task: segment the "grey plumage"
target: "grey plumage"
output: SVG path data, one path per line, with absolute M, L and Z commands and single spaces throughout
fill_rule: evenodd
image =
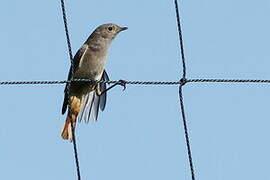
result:
M 115 24 L 104 24 L 95 29 L 95 30 L 89 37 L 77 52 L 74 57 L 74 68 L 73 79 L 109 80 L 109 78 L 104 68 L 106 61 L 108 50 L 112 41 L 118 33 L 122 31 L 128 29 L 125 27 L 121 27 Z M 101 93 L 106 90 L 106 84 L 100 84 L 85 82 L 72 82 L 70 86 L 69 98 L 67 92 L 67 86 L 65 89 L 65 93 L 64 102 L 62 108 L 62 115 L 66 112 L 68 103 L 73 104 L 69 101 L 71 97 L 76 97 L 79 103 L 77 112 L 79 113 L 75 115 L 80 122 L 83 118 L 87 123 L 91 119 L 96 121 L 98 117 L 98 113 L 99 109 L 103 111 L 105 109 L 107 97 L 106 98 L 106 93 Z M 71 77 L 71 70 L 70 70 L 68 78 L 70 81 Z M 66 122 L 70 120 L 68 115 Z M 66 139 L 63 135 L 62 131 L 62 137 Z M 73 120 L 76 121 L 76 119 Z

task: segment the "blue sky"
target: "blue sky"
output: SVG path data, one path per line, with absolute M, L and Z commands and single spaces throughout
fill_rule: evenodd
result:
M 165 180 L 190 179 L 186 150 L 180 112 L 177 86 L 141 86 L 129 85 L 124 93 L 119 86 L 109 92 L 107 108 L 100 115 L 97 123 L 81 124 L 77 125 L 77 139 L 82 179 L 102 180 L 107 179 L 148 179 Z M 268 171 L 269 153 L 269 119 L 270 86 L 266 84 L 229 84 L 191 83 L 184 86 L 184 98 L 196 175 L 197 179 L 219 180 L 236 179 L 270 179 Z M 252 1 L 248 0 L 228 1 L 202 0 L 200 1 L 180 1 L 183 34 L 187 65 L 187 78 L 247 78 L 270 79 L 269 31 L 270 0 Z M 173 1 L 127 1 L 83 0 L 66 2 L 73 54 L 97 26 L 104 23 L 112 22 L 130 28 L 115 39 L 110 50 L 106 69 L 111 79 L 167 81 L 176 81 L 180 79 L 181 67 L 178 38 Z M 64 85 L 45 85 L 43 86 L 0 86 L 0 105 L 1 118 L 0 135 L 1 140 L 0 167 L 0 179 L 61 179 L 70 180 L 76 178 L 72 144 L 62 140 L 59 136 L 65 117 L 61 115 Z M 69 63 L 60 6 L 60 2 L 54 1 L 3 1 L 0 6 L 1 36 L 0 47 L 2 54 L 0 65 L 0 80 L 63 80 L 67 78 Z

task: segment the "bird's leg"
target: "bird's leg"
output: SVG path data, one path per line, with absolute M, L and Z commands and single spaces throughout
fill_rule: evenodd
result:
M 123 88 L 123 92 L 126 88 L 126 81 L 124 80 L 119 80 L 119 81 L 106 89 L 101 92 L 101 91 L 98 92 L 98 96 L 99 94 L 100 96 L 114 87 L 118 85 L 121 85 Z

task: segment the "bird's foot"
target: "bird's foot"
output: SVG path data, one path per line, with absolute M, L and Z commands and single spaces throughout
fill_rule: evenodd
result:
M 105 93 L 114 87 L 118 85 L 121 85 L 123 88 L 123 92 L 126 88 L 126 81 L 124 80 L 120 80 L 114 84 L 106 89 L 100 93 L 98 94 L 101 95 Z
M 126 88 L 126 83 L 128 83 L 124 80 L 120 80 L 115 84 L 120 85 L 123 87 L 123 92 Z

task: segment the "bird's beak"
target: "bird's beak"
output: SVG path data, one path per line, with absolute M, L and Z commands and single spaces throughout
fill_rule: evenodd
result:
M 121 31 L 127 30 L 129 28 L 127 27 L 121 27 L 120 30 Z

